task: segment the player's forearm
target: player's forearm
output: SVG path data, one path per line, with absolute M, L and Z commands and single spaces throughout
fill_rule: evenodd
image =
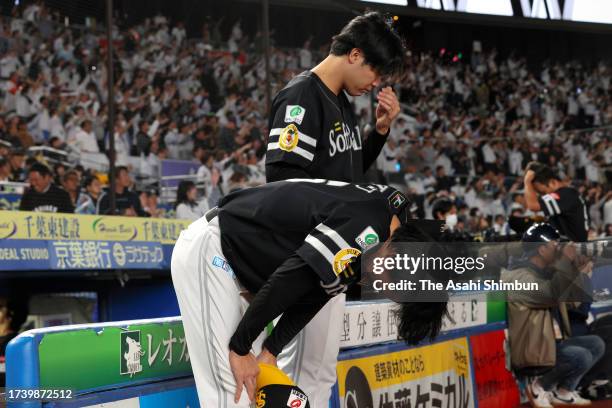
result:
M 321 309 L 329 299 L 329 297 L 322 296 L 323 291 L 319 290 L 311 295 L 308 295 L 309 303 L 297 303 L 284 313 L 268 338 L 264 341 L 264 346 L 272 355 L 277 356 L 283 349 L 308 323 Z
M 389 132 L 388 130 L 385 134 L 381 134 L 374 128 L 368 135 L 363 144 L 363 169 L 365 173 L 368 169 L 377 158 L 386 142 Z
M 250 350 L 253 342 L 268 324 L 295 304 L 316 287 L 317 283 L 316 275 L 313 270 L 299 259 L 290 258 L 275 271 L 254 298 L 243 317 L 230 341 L 230 349 L 240 355 L 246 355 Z
M 540 211 L 540 206 L 538 201 L 538 197 L 537 193 L 534 188 L 532 183 L 526 182 L 524 186 L 524 196 L 526 204 L 528 209 L 532 211 Z

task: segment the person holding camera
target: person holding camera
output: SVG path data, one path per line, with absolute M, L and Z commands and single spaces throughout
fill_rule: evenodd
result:
M 605 343 L 598 335 L 573 336 L 567 311 L 570 303 L 589 296 L 588 289 L 583 286 L 583 274 L 587 274 L 592 266 L 588 258 L 582 255 L 574 243 L 560 244 L 561 236 L 549 223 L 533 224 L 523 235 L 523 256 L 513 265 L 501 271 L 501 280 L 508 282 L 538 283 L 538 291 L 508 291 L 508 319 L 511 362 L 514 369 L 543 368 L 547 371 L 541 376 L 527 385 L 527 395 L 534 408 L 548 408 L 556 405 L 589 406 L 590 401 L 581 397 L 576 390 L 583 376 L 600 360 L 605 350 Z

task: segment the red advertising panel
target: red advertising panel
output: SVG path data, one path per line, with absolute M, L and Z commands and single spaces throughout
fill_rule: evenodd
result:
M 515 380 L 511 373 L 505 368 L 505 354 L 503 346 L 504 338 L 504 330 L 499 330 L 470 337 L 474 370 L 477 389 L 478 404 L 479 408 L 490 408 L 513 407 L 519 406 L 519 391 Z

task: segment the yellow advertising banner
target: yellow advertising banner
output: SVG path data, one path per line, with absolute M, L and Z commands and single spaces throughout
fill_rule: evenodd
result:
M 464 337 L 422 347 L 385 352 L 384 348 L 377 353 L 364 357 L 341 359 L 337 366 L 338 385 L 341 407 L 356 407 L 367 406 L 383 408 L 408 407 L 455 407 L 468 408 L 474 406 L 474 393 L 471 372 L 469 348 L 467 338 Z
M 12 211 L 0 211 L 0 239 L 52 240 L 56 241 L 67 240 L 73 240 L 128 241 L 136 241 L 157 242 L 163 244 L 173 244 L 182 230 L 189 225 L 190 221 L 184 220 L 149 218 L 139 218 L 115 216 L 86 215 Z

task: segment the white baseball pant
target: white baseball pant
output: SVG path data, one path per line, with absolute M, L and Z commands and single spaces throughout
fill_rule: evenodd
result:
M 227 263 L 221 249 L 220 232 L 217 217 L 208 223 L 203 216 L 180 234 L 173 251 L 171 266 L 172 278 L 180 309 L 192 367 L 201 407 L 249 407 L 249 401 L 244 389 L 238 404 L 233 403 L 236 384 L 228 361 L 230 340 L 249 304 L 240 293 L 242 289 L 230 268 L 224 268 L 219 260 Z M 332 299 L 286 347 L 279 357 L 279 366 L 308 395 L 311 408 L 328 408 L 332 388 L 336 381 L 336 367 L 342 324 L 345 296 L 339 295 Z M 260 351 L 265 336 L 263 332 L 253 344 L 253 352 L 257 355 Z

